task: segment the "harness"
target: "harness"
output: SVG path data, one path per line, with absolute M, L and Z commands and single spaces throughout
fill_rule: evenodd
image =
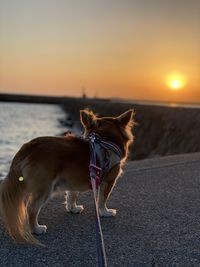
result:
M 97 189 L 98 187 L 102 181 L 104 176 L 108 173 L 111 168 L 120 163 L 120 162 L 122 158 L 122 152 L 120 148 L 115 144 L 109 141 L 107 141 L 101 138 L 100 135 L 97 134 L 93 132 L 88 136 L 88 138 L 90 146 L 90 163 L 89 168 L 90 174 L 90 178 L 95 180 L 96 186 Z
M 100 218 L 98 208 L 99 190 L 99 186 L 104 176 L 111 168 L 117 164 L 119 164 L 122 158 L 122 153 L 120 148 L 115 144 L 111 142 L 104 140 L 96 133 L 92 132 L 88 138 L 90 146 L 90 163 L 89 167 L 90 175 L 90 184 L 93 191 L 95 211 L 96 217 L 96 233 L 97 243 L 98 265 L 100 267 L 107 267 L 106 253 L 105 250 L 103 235 L 101 227 Z

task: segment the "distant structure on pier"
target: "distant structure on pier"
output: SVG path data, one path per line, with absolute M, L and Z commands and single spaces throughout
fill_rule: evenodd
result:
M 85 99 L 87 98 L 85 86 L 82 86 L 81 90 L 82 92 L 82 98 Z

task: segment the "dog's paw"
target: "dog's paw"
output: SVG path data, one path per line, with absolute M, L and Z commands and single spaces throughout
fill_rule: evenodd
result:
M 47 230 L 47 226 L 45 225 L 38 225 L 38 226 L 34 228 L 33 233 L 37 235 L 40 235 L 46 233 Z
M 77 214 L 82 213 L 82 212 L 84 209 L 83 205 L 75 205 L 77 206 L 70 207 L 66 206 L 66 207 L 67 212 L 74 213 L 72 214 Z
M 105 209 L 103 210 L 99 210 L 99 213 L 101 217 L 112 217 L 116 216 L 117 211 L 115 210 L 117 209 Z

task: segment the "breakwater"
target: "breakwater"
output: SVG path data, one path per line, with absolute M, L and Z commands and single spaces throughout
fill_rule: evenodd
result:
M 0 101 L 5 102 L 11 102 L 28 103 L 34 103 L 51 104 L 58 104 L 62 103 L 65 98 L 65 97 L 50 96 L 36 95 L 30 95 L 16 94 L 12 94 L 0 93 Z
M 62 102 L 62 106 L 65 112 L 71 116 L 66 119 L 74 120 L 80 129 L 81 127 L 79 121 L 79 110 L 87 107 L 102 116 L 113 116 L 118 115 L 128 109 L 133 108 L 135 112 L 135 118 L 137 125 L 134 129 L 135 140 L 134 145 L 131 147 L 130 160 L 141 159 L 152 157 L 188 153 L 200 151 L 200 140 L 199 136 L 200 124 L 200 109 L 196 108 L 170 107 L 147 105 L 142 105 L 125 103 L 115 102 L 107 100 L 83 99 L 69 98 L 71 99 L 66 99 Z

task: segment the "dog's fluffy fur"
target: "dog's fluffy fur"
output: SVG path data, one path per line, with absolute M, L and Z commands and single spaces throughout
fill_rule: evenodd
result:
M 85 139 L 79 138 L 71 134 L 62 137 L 39 137 L 23 145 L 15 156 L 13 160 L 8 174 L 1 186 L 1 191 L 0 202 L 2 215 L 7 229 L 10 235 L 17 241 L 27 241 L 33 243 L 37 243 L 37 241 L 31 233 L 41 234 L 46 232 L 47 226 L 38 224 L 38 216 L 41 208 L 48 199 L 52 193 L 59 189 L 66 192 L 66 208 L 68 212 L 79 213 L 83 211 L 83 206 L 76 205 L 76 201 L 78 193 L 89 189 L 89 142 Z M 133 141 L 132 131 L 133 123 L 133 111 L 129 110 L 118 117 L 105 117 L 99 118 L 92 111 L 82 110 L 80 113 L 81 122 L 84 127 L 84 136 L 85 138 L 92 132 L 98 133 L 104 139 L 115 143 L 122 149 L 123 157 L 120 164 L 114 166 L 103 179 L 100 187 L 99 210 L 101 216 L 112 216 L 116 215 L 116 210 L 106 208 L 106 202 L 109 196 L 117 178 L 120 174 L 122 165 L 127 157 L 128 149 L 129 144 Z M 21 176 L 25 177 L 23 181 L 18 181 Z

